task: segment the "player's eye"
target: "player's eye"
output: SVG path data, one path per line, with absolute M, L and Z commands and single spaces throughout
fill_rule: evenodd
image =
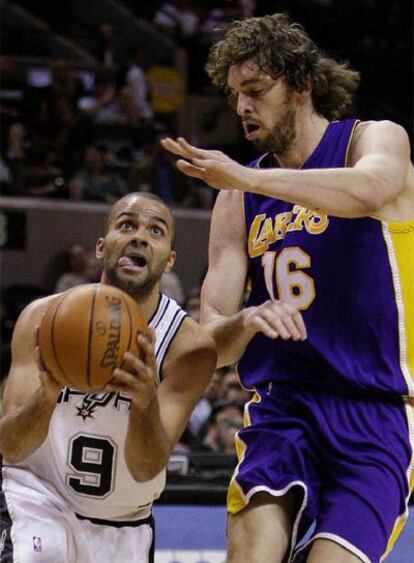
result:
M 255 90 L 251 90 L 246 94 L 252 97 L 260 97 L 264 92 L 264 90 L 262 89 L 253 89 Z
M 120 229 L 124 231 L 128 231 L 133 229 L 134 227 L 134 226 L 132 222 L 128 220 L 129 221 L 122 221 L 120 224 Z
M 158 236 L 162 236 L 164 233 L 163 229 L 160 227 L 156 225 L 153 225 L 151 229 L 152 233 Z

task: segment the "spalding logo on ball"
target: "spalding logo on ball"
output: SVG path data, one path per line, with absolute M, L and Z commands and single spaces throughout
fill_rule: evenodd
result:
M 63 294 L 52 302 L 41 321 L 39 332 L 39 344 L 42 358 L 48 371 L 60 384 L 84 391 L 96 391 L 103 388 L 112 378 L 113 368 L 121 366 L 126 350 L 138 355 L 137 334 L 144 331 L 147 326 L 138 305 L 135 300 L 123 291 L 113 286 L 97 284 L 80 285 Z

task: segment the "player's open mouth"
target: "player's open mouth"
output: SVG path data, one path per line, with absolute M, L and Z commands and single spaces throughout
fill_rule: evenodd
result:
M 243 122 L 243 128 L 246 139 L 250 139 L 250 138 L 254 137 L 255 133 L 260 129 L 260 125 L 250 122 Z
M 118 266 L 125 268 L 134 270 L 138 271 L 141 270 L 147 266 L 147 258 L 140 256 L 134 256 L 122 256 L 118 261 Z

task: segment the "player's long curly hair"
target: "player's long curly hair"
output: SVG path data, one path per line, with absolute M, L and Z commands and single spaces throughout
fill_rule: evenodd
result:
M 207 72 L 215 85 L 227 93 L 227 77 L 230 66 L 241 63 L 251 58 L 255 60 L 261 70 L 272 77 L 282 77 L 288 86 L 297 91 L 302 92 L 310 85 L 312 89 L 312 98 L 315 110 L 329 120 L 339 119 L 351 110 L 354 94 L 360 82 L 360 76 L 358 72 L 350 69 L 347 63 L 341 64 L 323 54 L 305 31 L 301 25 L 291 21 L 287 14 L 279 13 L 234 21 L 226 31 L 223 39 L 213 46 L 210 52 L 206 67 Z

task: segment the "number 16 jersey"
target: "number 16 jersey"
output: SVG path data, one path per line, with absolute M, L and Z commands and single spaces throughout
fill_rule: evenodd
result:
M 270 339 L 259 333 L 253 338 L 239 364 L 239 372 L 243 385 L 249 388 L 272 385 L 286 381 L 339 391 L 414 396 L 414 220 L 399 223 L 379 220 L 369 217 L 353 219 L 340 218 L 257 194 L 244 193 L 244 206 L 251 287 L 247 306 L 259 305 L 269 299 L 280 299 L 297 307 L 302 313 L 308 334 L 307 340 L 299 342 Z M 349 148 L 357 121 L 350 119 L 330 123 L 319 144 L 301 169 L 346 167 Z M 264 155 L 253 163 L 253 167 L 263 168 L 271 155 Z

